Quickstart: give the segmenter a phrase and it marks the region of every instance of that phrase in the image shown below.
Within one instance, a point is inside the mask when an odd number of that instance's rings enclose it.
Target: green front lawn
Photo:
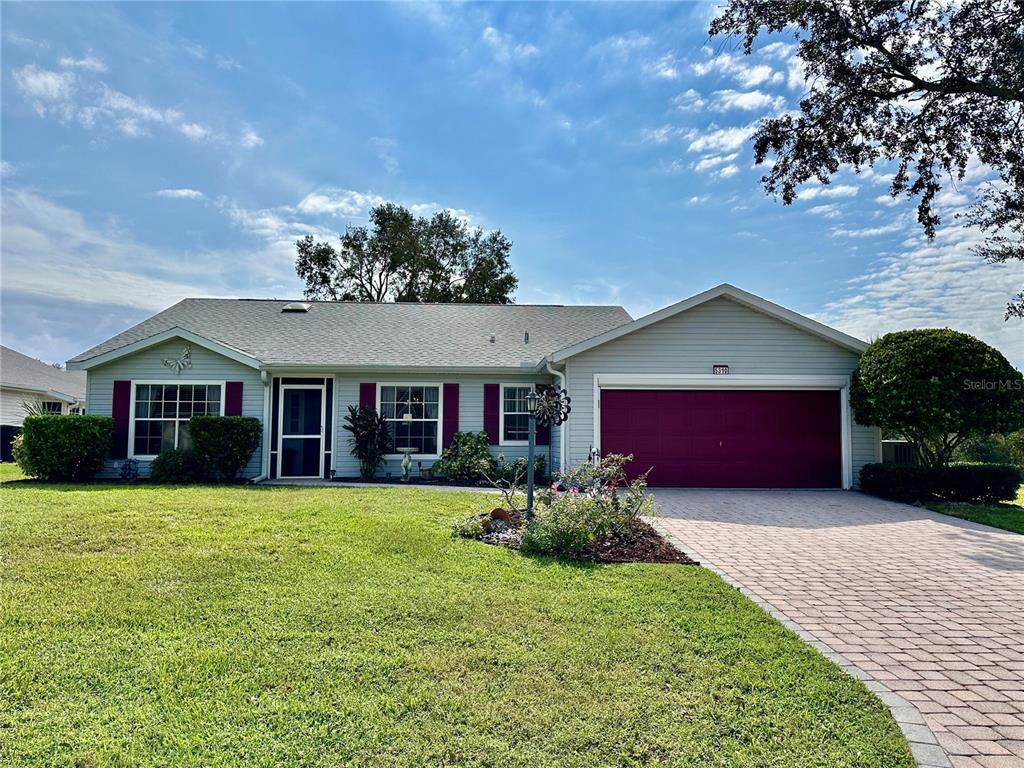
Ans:
[[[1015,501],[1011,503],[1001,504],[977,504],[931,503],[925,506],[934,511],[982,524],[1007,530],[1015,533],[1024,534],[1024,486],[1021,486]]]
[[[449,535],[449,523],[487,503],[479,495],[403,489],[52,486],[10,481],[0,489],[0,743],[4,765],[405,766],[872,766],[896,768],[913,765],[904,739],[882,703],[710,572],[696,567],[653,565],[593,566],[533,558]]]

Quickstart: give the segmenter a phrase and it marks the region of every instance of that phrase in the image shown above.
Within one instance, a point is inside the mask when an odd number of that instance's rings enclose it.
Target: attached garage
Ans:
[[[880,435],[877,428],[854,423],[848,401],[850,376],[867,343],[731,285],[722,285],[549,356],[548,366],[562,374],[573,405],[563,463],[570,465],[612,453],[631,454],[635,457],[628,470],[634,476],[649,469],[651,486],[715,488],[853,488],[862,465],[880,460]]]
[[[601,452],[634,455],[629,471],[634,476],[650,470],[648,480],[651,486],[746,488],[839,488],[842,484],[842,432],[839,390],[640,389],[608,389],[601,392]]]

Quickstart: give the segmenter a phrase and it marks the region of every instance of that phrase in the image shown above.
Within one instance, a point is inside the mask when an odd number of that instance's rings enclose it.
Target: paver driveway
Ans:
[[[1024,767],[1024,537],[904,505],[844,491],[717,491],[659,489],[655,495],[661,517],[655,522],[678,546],[747,591],[834,652],[881,685],[869,683],[892,706],[921,764],[949,765],[939,751],[928,745],[933,733],[955,767]],[[904,702],[914,705],[930,728],[914,727],[915,713]]]

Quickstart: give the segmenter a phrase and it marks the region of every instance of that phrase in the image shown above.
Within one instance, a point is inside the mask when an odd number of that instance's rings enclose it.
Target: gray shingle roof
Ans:
[[[631,321],[629,314],[620,306],[423,304],[312,302],[308,313],[281,313],[288,301],[252,299],[186,299],[68,361],[81,362],[177,327],[244,352],[269,367],[305,366],[418,367],[518,367],[526,363],[536,364],[547,354]]]
[[[0,346],[0,386],[46,392],[51,390],[80,399],[85,397],[86,380],[85,373],[80,371],[65,371],[6,347]]]

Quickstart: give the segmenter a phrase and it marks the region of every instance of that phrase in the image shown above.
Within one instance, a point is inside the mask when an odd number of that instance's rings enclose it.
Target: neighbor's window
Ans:
[[[502,386],[501,434],[503,443],[515,443],[528,441],[529,417],[529,410],[526,399],[533,388],[530,384],[523,386]]]
[[[380,390],[380,413],[389,421],[391,438],[390,453],[397,453],[404,448],[414,448],[417,454],[438,455],[440,410],[439,405],[439,387],[419,385],[381,385]]]
[[[133,455],[154,457],[167,449],[191,447],[188,420],[194,415],[221,415],[221,384],[138,384],[135,390],[134,435]]]
[[[39,404],[41,405],[41,410],[46,413],[61,414],[62,412],[62,403],[59,401],[43,401]]]

